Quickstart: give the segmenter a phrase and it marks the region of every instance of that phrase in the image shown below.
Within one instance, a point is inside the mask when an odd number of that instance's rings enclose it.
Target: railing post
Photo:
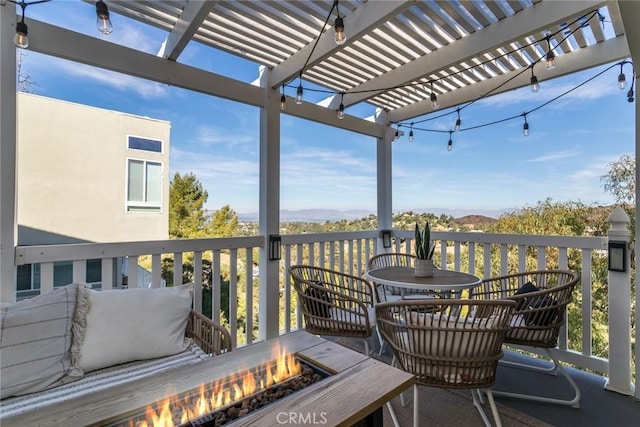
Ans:
[[[631,378],[631,301],[630,270],[630,253],[629,249],[630,233],[628,226],[630,221],[629,217],[621,207],[616,207],[609,216],[610,228],[608,232],[609,264],[608,278],[609,358],[609,377],[605,385],[605,389],[628,395],[633,395],[633,386]]]

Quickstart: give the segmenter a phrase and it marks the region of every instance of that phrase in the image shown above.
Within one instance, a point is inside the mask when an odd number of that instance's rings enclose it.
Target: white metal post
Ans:
[[[0,0],[0,60],[0,301],[7,302],[15,301],[16,295],[16,268],[14,264],[14,254],[17,241],[16,182],[16,158],[17,146],[16,123],[16,49],[12,39],[15,34],[16,13],[15,4]]]
[[[630,269],[630,253],[629,249],[630,231],[628,227],[630,220],[626,212],[620,207],[616,207],[609,216],[610,228],[608,232],[609,243],[614,242],[621,242],[625,248],[623,252],[624,256],[623,265],[626,266],[625,271],[614,271],[610,269],[608,273],[609,341],[609,377],[605,385],[605,389],[628,395],[633,395],[633,388],[631,372],[631,304]]]
[[[259,258],[259,336],[261,340],[277,337],[279,333],[279,277],[280,261],[269,259],[269,235],[279,233],[280,187],[280,113],[279,104],[280,94],[270,86],[271,76],[271,70],[261,66],[260,75],[260,84],[264,92],[264,103],[260,111],[260,155],[259,206],[259,233],[265,237]],[[283,280],[288,280],[286,272]]]
[[[383,110],[378,110],[376,117],[376,123],[383,125],[386,131],[383,138],[378,138],[377,143],[377,155],[376,159],[377,169],[376,173],[377,177],[377,225],[378,231],[392,228],[392,150],[391,143],[394,131],[387,123],[387,113]],[[383,247],[381,237],[377,241],[377,248],[376,253],[386,252],[388,250]]]

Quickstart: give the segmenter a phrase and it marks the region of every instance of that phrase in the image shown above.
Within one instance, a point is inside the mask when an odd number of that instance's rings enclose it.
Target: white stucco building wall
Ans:
[[[170,122],[132,115],[19,92],[17,106],[17,194],[18,244],[23,245],[77,242],[114,242],[168,239],[169,163]]]

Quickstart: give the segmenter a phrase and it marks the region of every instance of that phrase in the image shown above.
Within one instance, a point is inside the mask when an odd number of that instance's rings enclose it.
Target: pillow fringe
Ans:
[[[79,284],[78,286],[77,301],[73,317],[72,332],[71,359],[71,366],[67,373],[67,375],[74,377],[83,377],[84,372],[79,366],[80,359],[81,355],[80,350],[82,344],[85,336],[87,324],[87,315],[89,308],[89,293],[87,287],[89,285]]]

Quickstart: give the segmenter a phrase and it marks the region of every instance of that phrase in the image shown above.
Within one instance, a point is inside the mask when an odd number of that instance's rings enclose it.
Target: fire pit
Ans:
[[[1,424],[20,426],[32,425],[55,427],[62,425],[85,426],[104,426],[120,422],[135,415],[173,395],[182,396],[199,389],[201,385],[213,384],[229,377],[231,373],[241,373],[241,367],[255,367],[273,359],[272,352],[274,345],[287,349],[297,356],[299,362],[307,362],[331,374],[322,379],[235,419],[227,424],[234,427],[291,424],[309,424],[313,422],[328,426],[352,426],[361,423],[381,422],[382,412],[381,407],[388,401],[413,385],[414,379],[412,375],[356,352],[303,331],[299,331],[270,340],[250,345],[199,363],[179,367],[161,373],[70,400],[49,405],[41,410],[24,413],[3,419]],[[193,423],[206,422],[197,415],[189,423],[178,421],[178,425],[199,425]]]
[[[111,422],[106,420],[102,424],[108,427],[162,427],[167,426],[190,427],[215,427],[223,425],[289,395],[332,374],[305,361],[284,349],[280,350],[275,348],[275,359],[237,374],[233,373],[227,377],[208,384],[201,384],[198,388],[174,395],[141,409],[130,415],[119,415],[117,421]]]

